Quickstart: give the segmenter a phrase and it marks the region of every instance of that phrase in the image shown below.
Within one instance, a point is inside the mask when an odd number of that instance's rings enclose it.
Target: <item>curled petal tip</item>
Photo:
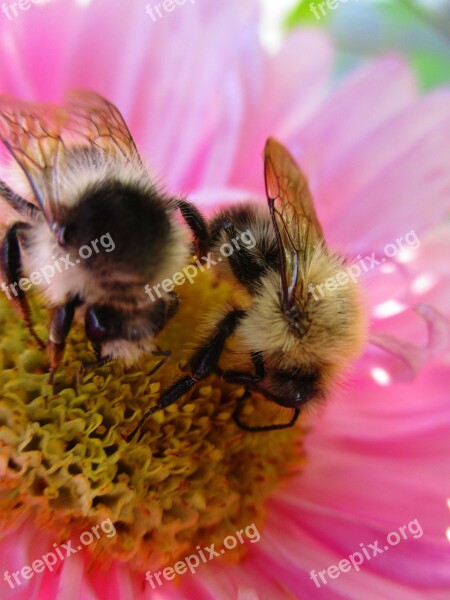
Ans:
[[[450,349],[450,321],[442,314],[430,305],[424,304],[418,304],[414,309],[427,323],[429,337],[427,347],[434,357],[439,355],[449,349]]]
[[[439,358],[443,353],[450,349],[450,321],[443,315],[430,305],[420,304],[413,309],[427,322],[428,338],[427,343],[423,346],[415,345],[394,336],[380,333],[373,333],[370,337],[370,342],[386,351],[388,353],[398,358],[404,363],[404,368],[393,378],[397,380],[408,381],[413,380],[427,363]]]

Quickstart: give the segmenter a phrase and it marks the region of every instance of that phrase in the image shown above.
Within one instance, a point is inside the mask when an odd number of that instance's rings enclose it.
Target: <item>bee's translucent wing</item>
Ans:
[[[71,92],[64,107],[20,101],[5,97],[0,97],[0,139],[19,165],[27,178],[36,200],[48,223],[52,225],[58,216],[59,192],[58,180],[60,170],[64,168],[67,147],[74,144],[94,146],[104,153],[114,153],[118,151],[128,160],[136,159],[141,163],[136,146],[125,122],[118,109],[111,103],[93,92]]]
[[[24,172],[38,204],[49,224],[53,224],[55,208],[58,200],[56,180],[59,162],[65,151],[62,135],[62,131],[68,115],[64,109],[48,105],[19,101],[6,97],[0,97],[0,139]]]
[[[274,139],[270,137],[266,143],[264,155],[265,184],[269,207],[278,242],[281,262],[281,271],[284,308],[289,309],[295,301],[295,294],[304,291],[298,289],[300,281],[299,277],[302,265],[307,263],[315,242],[323,237],[322,229],[316,215],[311,194],[306,177],[286,148]]]
[[[68,97],[68,101],[66,105],[69,116],[67,128],[73,135],[80,136],[106,153],[119,151],[129,160],[137,158],[141,163],[137,148],[129,130],[119,110],[110,102],[96,93],[84,91],[74,91]]]

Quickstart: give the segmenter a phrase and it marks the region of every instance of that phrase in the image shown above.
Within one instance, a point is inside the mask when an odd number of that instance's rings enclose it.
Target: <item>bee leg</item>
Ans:
[[[86,373],[86,371],[104,366],[106,364],[114,360],[114,358],[110,356],[104,356],[106,357],[101,357],[97,360],[92,362],[83,363],[81,364],[77,374],[77,379],[78,385],[82,385],[81,384]]]
[[[265,371],[263,358],[261,353],[252,353],[251,358],[252,358],[252,362],[255,368],[255,374],[242,371],[228,370],[223,371],[219,368],[216,368],[216,372],[225,382],[243,385],[258,384],[263,378],[264,380]]]
[[[161,360],[159,360],[155,366],[147,373],[147,376],[151,377],[152,376],[167,363],[173,353],[170,351],[163,351],[159,349],[159,351],[157,352],[153,352],[151,353],[155,356],[162,356]]]
[[[157,344],[155,347],[155,350],[152,350],[151,354],[158,357],[161,356],[165,357],[169,357],[172,355],[172,351],[170,350],[164,351],[166,350],[161,349]]]
[[[209,232],[205,221],[203,217],[195,206],[186,200],[177,200],[178,207],[186,223],[191,230],[194,237],[196,248],[196,253],[199,259],[206,253],[209,243]]]
[[[100,343],[92,343],[92,347],[94,351],[97,361],[100,361],[102,358],[102,347]]]
[[[240,320],[245,316],[245,311],[234,309],[225,315],[217,325],[215,334],[201,347],[197,350],[189,362],[189,367],[193,373],[193,377],[198,380],[203,379],[212,372],[218,370],[218,362],[220,358],[227,340],[234,332]]]
[[[54,375],[62,360],[65,348],[65,341],[72,324],[76,307],[80,305],[80,301],[78,297],[73,297],[65,304],[56,308],[53,313],[50,325],[50,330],[48,346],[48,350],[50,365],[50,372],[49,383],[53,384]]]
[[[259,377],[251,373],[231,370],[223,371],[217,368],[216,372],[222,379],[228,383],[239,385],[247,385],[256,384],[261,381]]]
[[[130,431],[122,433],[122,437],[128,442],[138,433],[151,415],[158,411],[163,409],[172,404],[191,389],[197,382],[197,380],[190,376],[185,376],[176,382],[161,395],[156,405],[145,411],[143,415],[135,427],[133,427]]]
[[[95,342],[91,342],[92,347],[96,357],[96,360],[92,362],[82,364],[80,370],[80,376],[84,375],[85,370],[97,368],[102,366],[114,360],[113,356],[102,356],[102,347],[101,343]]]
[[[22,270],[22,261],[20,243],[20,233],[30,228],[29,224],[21,222],[17,222],[10,226],[6,233],[1,245],[1,267],[6,277],[6,281],[2,286],[3,291],[7,296],[18,308],[22,316],[24,322],[30,333],[39,345],[41,349],[45,349],[45,344],[39,337],[34,330],[31,320],[31,311],[24,291],[18,284],[23,275]],[[10,289],[14,295],[11,297]]]
[[[98,368],[114,360],[113,357],[109,356],[105,356],[103,357],[98,355],[94,348],[94,352],[96,353],[97,359],[96,361],[85,363],[82,366],[83,370]]]
[[[238,403],[233,413],[233,418],[237,426],[244,431],[253,432],[265,432],[285,429],[294,426],[299,416],[300,412],[299,408],[294,409],[293,415],[290,421],[286,423],[263,426],[249,426],[241,421],[240,416],[244,401],[250,397],[250,392],[248,386],[245,393],[238,401]],[[264,395],[264,392],[258,389],[258,392]],[[274,399],[268,398],[269,401]]]
[[[98,363],[103,360],[101,356],[101,344],[91,342],[91,344],[97,360],[93,362],[89,363],[82,363],[79,368],[77,375],[77,381],[78,385],[81,385],[86,370],[93,367],[98,366]]]
[[[86,367],[94,368],[96,367],[100,367],[114,360],[114,359],[111,355],[103,356],[102,353],[102,347],[101,343],[91,343],[97,360],[95,362],[83,365]]]
[[[163,329],[167,322],[173,318],[177,311],[179,306],[179,298],[175,292],[169,292],[169,300],[159,301],[163,310],[158,313],[158,310],[150,315],[155,330],[155,334],[157,334]],[[146,376],[152,376],[167,363],[172,354],[171,350],[166,351],[162,349],[157,345],[156,345],[154,350],[152,350],[151,355],[158,357],[162,357],[155,366]]]
[[[196,352],[189,362],[189,366],[192,371],[192,375],[188,375],[183,377],[177,381],[161,395],[156,405],[147,410],[143,415],[135,427],[129,432],[124,433],[123,436],[128,443],[140,430],[149,417],[156,412],[169,406],[174,403],[198,382],[205,378],[215,370],[227,340],[233,333],[240,320],[245,315],[244,311],[238,310],[232,310],[217,324],[215,335],[200,348]]]
[[[282,424],[276,424],[265,426],[259,426],[255,427],[247,425],[241,421],[240,416],[242,410],[243,402],[250,397],[250,390],[252,385],[256,387],[264,377],[264,363],[262,353],[252,353],[252,361],[255,368],[255,374],[245,372],[233,371],[222,371],[218,374],[227,382],[245,386],[246,390],[243,396],[239,398],[238,403],[233,413],[233,418],[238,427],[246,431],[253,432],[264,432],[278,430],[288,428],[293,426],[297,420],[300,413],[299,409],[295,408],[292,418],[288,423]],[[273,402],[275,398],[269,397],[258,385],[257,391],[269,400]]]

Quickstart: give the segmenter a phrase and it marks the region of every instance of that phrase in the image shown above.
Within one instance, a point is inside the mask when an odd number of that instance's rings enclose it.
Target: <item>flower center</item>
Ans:
[[[108,518],[113,522],[117,535],[100,537],[86,548],[92,557],[134,559],[137,565],[154,569],[184,556],[193,548],[220,542],[227,536],[253,523],[260,526],[264,517],[263,502],[281,479],[303,464],[302,427],[264,433],[248,433],[239,429],[231,417],[244,390],[211,376],[167,409],[156,413],[148,420],[138,438],[127,444],[120,434],[137,422],[144,411],[155,403],[161,391],[185,373],[186,360],[196,341],[195,334],[205,313],[221,306],[230,296],[231,290],[225,283],[218,284],[206,273],[198,277],[194,285],[180,288],[181,309],[157,340],[160,347],[173,353],[156,372],[150,374],[163,358],[149,354],[142,358],[138,366],[126,368],[115,362],[80,375],[81,363],[96,360],[80,324],[75,324],[69,335],[63,363],[56,375],[53,387],[48,384],[48,364],[46,353],[39,350],[6,299],[0,299],[0,327],[3,333],[0,343],[0,517],[5,528],[23,517],[31,517],[42,527],[53,530],[59,541],[68,540],[72,530],[85,531]],[[290,416],[289,412],[254,394],[242,411],[247,422],[270,424]],[[46,339],[47,312],[34,305],[33,316],[38,334]]]

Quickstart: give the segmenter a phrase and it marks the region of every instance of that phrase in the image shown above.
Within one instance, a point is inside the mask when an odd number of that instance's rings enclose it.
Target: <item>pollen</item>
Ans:
[[[172,351],[170,356],[147,354],[135,366],[126,368],[117,361],[92,370],[82,370],[82,364],[96,360],[80,324],[75,324],[69,335],[63,363],[56,375],[53,386],[48,384],[48,362],[45,351],[39,349],[6,299],[0,298],[0,427],[0,518],[3,531],[28,517],[52,533],[59,543],[110,518],[117,532],[114,537],[101,537],[85,548],[91,562],[106,565],[112,559],[132,561],[135,566],[153,569],[172,563],[200,545],[220,544],[225,537],[254,523],[262,528],[266,512],[265,501],[283,480],[302,470],[305,460],[303,445],[305,426],[301,421],[295,428],[261,433],[245,432],[238,428],[231,416],[245,389],[225,383],[214,375],[199,383],[191,392],[163,411],[157,412],[148,420],[139,436],[128,443],[120,435],[137,422],[144,411],[156,402],[161,391],[185,373],[187,358],[197,342],[196,333],[205,315],[228,300],[232,291],[225,283],[216,281],[205,272],[191,285],[182,286],[180,310],[158,338],[159,348]],[[268,424],[280,419],[289,420],[290,413],[260,397],[255,395],[248,399],[242,413],[247,421]],[[33,297],[33,318],[38,334],[47,339],[48,312]],[[244,546],[226,554],[238,559]]]

